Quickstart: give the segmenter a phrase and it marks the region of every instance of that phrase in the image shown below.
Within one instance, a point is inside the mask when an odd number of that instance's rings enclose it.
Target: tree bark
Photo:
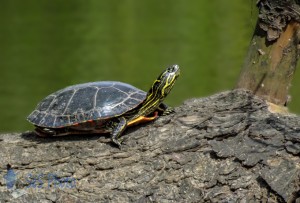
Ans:
[[[300,7],[298,1],[282,0],[262,0],[257,3],[259,10],[259,16],[257,24],[248,52],[244,65],[237,84],[237,88],[243,88],[251,91],[256,95],[268,101],[281,106],[286,106],[290,99],[288,92],[290,85],[297,63],[299,57],[300,27],[299,21]]]
[[[122,151],[110,144],[109,137],[101,135],[40,138],[29,132],[18,134],[0,134],[0,202],[300,202],[300,118],[293,115],[282,115],[270,113],[264,101],[248,92],[240,90],[234,90],[221,93],[205,98],[187,100],[184,104],[176,108],[174,114],[160,117],[155,122],[130,128],[125,133]]]

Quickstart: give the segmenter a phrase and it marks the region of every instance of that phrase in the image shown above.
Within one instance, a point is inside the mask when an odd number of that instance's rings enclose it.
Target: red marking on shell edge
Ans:
[[[73,126],[78,126],[80,124],[78,123],[74,123]]]
[[[88,120],[85,122],[94,122],[94,120]]]

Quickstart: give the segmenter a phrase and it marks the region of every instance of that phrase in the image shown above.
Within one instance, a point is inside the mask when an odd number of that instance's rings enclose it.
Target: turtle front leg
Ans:
[[[115,143],[121,150],[121,144],[118,139],[119,139],[119,138],[126,128],[127,124],[127,120],[123,117],[119,117],[121,118],[118,118],[118,121],[114,128],[113,127],[112,135],[111,139],[113,143]]]
[[[163,103],[161,103],[158,108],[159,111],[163,113],[159,114],[163,116],[171,114],[175,112],[174,108],[167,105]]]

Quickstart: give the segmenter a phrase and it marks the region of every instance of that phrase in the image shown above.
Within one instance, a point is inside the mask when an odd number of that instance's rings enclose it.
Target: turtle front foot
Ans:
[[[167,115],[174,113],[175,113],[175,112],[174,108],[167,105],[163,103],[161,103],[158,108],[159,112],[160,110],[160,115],[164,116]]]
[[[168,107],[163,113],[162,115],[165,116],[165,115],[169,115],[175,113],[175,109],[172,107]]]
[[[120,150],[122,149],[121,142],[118,142],[120,141],[114,138],[112,138],[112,142],[117,145]]]
[[[111,138],[112,142],[116,144],[117,146],[118,144],[119,149],[123,148],[121,147],[121,143],[118,138],[119,138],[125,129],[127,125],[127,121],[124,117],[120,117],[120,119],[119,117],[117,123],[112,132],[112,136]]]

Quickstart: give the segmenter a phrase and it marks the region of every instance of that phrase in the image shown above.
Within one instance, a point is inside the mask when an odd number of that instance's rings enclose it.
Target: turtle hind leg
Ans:
[[[37,126],[36,127],[34,131],[35,134],[40,137],[51,137],[56,134],[55,130],[53,130],[49,128],[44,128]]]
[[[118,120],[118,121],[114,128],[113,127],[112,135],[111,139],[113,143],[116,143],[114,144],[118,145],[119,149],[121,149],[121,141],[120,143],[119,138],[126,128],[127,124],[127,120],[123,117],[120,117]]]

